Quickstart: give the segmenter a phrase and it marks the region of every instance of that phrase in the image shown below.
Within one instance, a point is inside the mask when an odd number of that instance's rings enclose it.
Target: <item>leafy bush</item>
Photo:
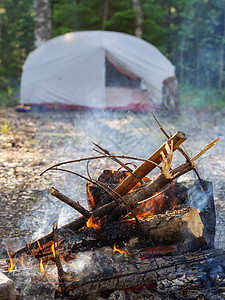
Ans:
[[[17,105],[18,103],[19,105],[19,90],[15,88],[8,87],[8,89],[0,90],[0,107],[12,107]]]
[[[196,109],[199,110],[203,109],[211,111],[215,111],[225,107],[225,89],[224,89],[221,94],[217,89],[210,88],[212,89],[197,88],[190,85],[182,85],[184,86],[180,86],[180,93],[181,105],[186,106],[191,106]]]

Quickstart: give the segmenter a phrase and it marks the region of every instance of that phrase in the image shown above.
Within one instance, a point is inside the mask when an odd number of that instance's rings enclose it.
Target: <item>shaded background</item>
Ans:
[[[46,0],[23,1],[15,0],[2,0],[0,4],[0,94],[1,104],[14,104],[18,102],[20,76],[22,66],[27,56],[37,42],[37,37],[34,33],[34,18],[40,11],[40,7],[45,8],[45,17],[49,19],[50,25],[45,27],[45,39],[72,31],[89,30],[110,30],[123,32],[139,36],[151,43],[170,59],[176,67],[179,82],[182,104],[187,102],[199,109],[203,105],[215,110],[224,106],[225,98],[225,66],[224,62],[225,50],[225,6],[223,0],[172,0],[168,1],[162,0],[113,0],[81,0]]]

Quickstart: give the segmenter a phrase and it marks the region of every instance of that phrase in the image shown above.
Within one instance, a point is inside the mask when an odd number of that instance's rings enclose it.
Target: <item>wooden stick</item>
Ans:
[[[112,158],[112,160],[113,160],[126,169],[127,171],[132,173],[133,170],[127,166],[122,162],[118,159],[114,157],[112,157],[112,154],[106,149],[105,149],[96,143],[92,141],[93,144],[101,150],[108,156]],[[102,152],[98,152],[98,151],[94,149],[96,151],[101,154],[102,154]]]
[[[162,160],[161,156],[161,152],[165,152],[164,153],[167,158],[167,151],[165,150],[166,144],[167,143],[168,143],[170,147],[172,142],[173,144],[173,151],[174,151],[178,148],[180,144],[186,140],[186,135],[182,132],[178,131],[178,132],[174,134],[171,138],[153,153],[147,160],[153,161],[158,164],[161,163]],[[131,173],[130,175],[123,180],[123,181],[115,190],[117,193],[123,196],[124,195],[137,184],[138,181],[134,177]],[[132,172],[140,179],[144,178],[145,176],[155,168],[155,165],[146,163],[147,162],[144,162]]]
[[[136,208],[139,202],[142,202],[141,198],[144,200],[152,196],[157,193],[167,185],[177,178],[195,168],[195,161],[202,155],[212,147],[213,147],[220,138],[217,138],[212,142],[207,145],[196,155],[190,161],[187,161],[171,170],[170,174],[170,178],[166,177],[164,174],[160,174],[157,178],[145,186],[137,189],[130,193],[124,196],[126,200],[132,208]],[[109,223],[114,221],[123,216],[127,214],[126,208],[122,206],[113,209],[107,219]],[[94,210],[93,215],[95,216],[96,212]],[[104,210],[104,206],[100,209]]]
[[[53,238],[55,254],[55,259],[58,272],[59,278],[62,276],[63,276],[64,272],[60,259],[59,255],[58,240],[58,228],[57,223],[54,223],[53,226]]]
[[[148,160],[139,158],[138,157],[134,157],[125,155],[100,155],[102,156],[89,157],[73,160],[69,161],[65,161],[60,163],[58,163],[44,170],[40,175],[41,176],[45,173],[53,169],[57,170],[59,166],[61,166],[67,164],[75,163],[79,162],[95,160],[105,158],[109,158],[111,159],[112,157],[115,158],[129,159],[134,160],[145,162],[146,162],[149,164],[154,164],[155,166],[160,168],[160,166],[153,161]]]
[[[132,174],[132,176],[134,176],[142,185],[143,183],[144,182],[140,179],[134,174],[132,169],[127,166],[127,165],[122,162],[117,158],[112,156],[110,152],[106,149],[103,148],[99,145],[93,142],[92,142],[94,145],[100,149],[109,157],[120,165],[126,170]],[[101,154],[102,154],[101,152],[95,149],[94,150],[96,151]]]
[[[51,195],[52,195],[65,203],[72,207],[85,217],[87,219],[89,219],[91,217],[91,213],[82,206],[77,202],[74,201],[68,197],[59,192],[58,190],[53,187],[51,187],[50,191]]]
[[[191,160],[193,162],[196,160],[207,151],[216,144],[216,142],[222,137],[219,137],[204,147],[198,154],[194,156]]]
[[[171,170],[171,178],[166,178],[164,174],[160,174],[157,178],[145,186],[139,188],[128,194],[124,198],[134,210],[139,204],[139,202],[154,195],[173,180],[193,169],[194,165],[194,160],[200,156],[198,153],[192,160],[192,163],[186,162]],[[115,220],[122,215],[125,215],[127,212],[127,208],[123,205],[118,207],[115,201],[113,201],[99,208],[94,209],[92,215],[95,218],[102,218],[107,215],[111,214],[109,219]],[[79,230],[81,228],[86,225],[87,219],[82,216],[67,224],[63,226],[59,229],[59,233],[62,230],[69,229],[73,231]],[[35,249],[40,249],[36,240],[28,245],[18,250],[11,255],[13,257],[19,256],[27,252],[35,252]],[[51,241],[53,237],[51,233],[39,239],[39,242],[43,245]],[[200,153],[202,154],[205,153],[205,148],[210,149],[207,145]],[[215,145],[215,141],[219,139],[217,139],[208,145],[212,146]]]
[[[145,186],[139,188],[128,194],[124,196],[125,200],[128,202],[132,209],[136,208],[139,204],[139,202],[154,195],[155,194],[174,179],[187,172],[191,170],[193,167],[190,163],[186,162],[177,167],[171,171],[171,179],[166,178],[164,174],[160,174],[157,178]],[[92,215],[94,219],[102,218],[107,215],[108,222],[116,220],[121,216],[127,215],[127,207],[123,205],[118,206],[116,202],[112,200],[112,202],[100,207],[93,210]],[[65,230],[65,229],[69,229],[73,231],[79,230],[81,228],[86,225],[87,219],[82,216],[69,223],[59,228],[59,234]],[[16,257],[28,252],[37,253],[39,249],[37,241],[35,241],[31,243],[30,242],[29,247],[26,246],[18,250],[11,255],[11,257]],[[42,245],[49,243],[53,238],[52,233],[50,233],[39,239],[39,243]]]
[[[154,118],[158,125],[159,125],[160,129],[165,136],[169,139],[170,137],[159,122],[156,117],[153,113],[154,112],[151,112]],[[177,150],[186,158],[187,162],[188,160],[191,164],[191,159],[187,153],[180,147],[179,146]],[[196,174],[199,180],[201,185],[202,185],[202,181],[200,176],[196,168],[193,168],[193,170]]]

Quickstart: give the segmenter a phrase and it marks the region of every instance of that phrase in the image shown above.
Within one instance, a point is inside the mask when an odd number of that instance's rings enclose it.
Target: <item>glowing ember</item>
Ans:
[[[98,229],[102,226],[99,224],[97,224],[93,222],[93,216],[91,216],[88,220],[86,224],[88,228],[93,227],[91,228]]]
[[[141,260],[150,259],[155,256],[160,255],[164,255],[168,253],[175,252],[173,253],[177,252],[177,248],[178,247],[169,245],[167,246],[163,246],[157,247],[146,249],[144,250],[143,255],[140,259]]]
[[[54,257],[55,259],[55,251],[54,242],[51,246],[51,249]]]
[[[40,273],[44,273],[45,272],[42,260],[41,258],[40,263]]]
[[[13,262],[9,253],[8,249],[7,248],[7,253],[9,257],[10,262],[10,266],[8,267],[8,271],[14,270],[13,269]]]
[[[118,249],[114,243],[113,250],[114,254],[116,252],[123,253],[129,255],[131,255],[127,249],[125,247],[124,250]]]
[[[92,208],[94,208],[96,206],[95,203],[94,199],[90,191],[89,183],[88,181],[87,187],[87,191],[89,200]]]

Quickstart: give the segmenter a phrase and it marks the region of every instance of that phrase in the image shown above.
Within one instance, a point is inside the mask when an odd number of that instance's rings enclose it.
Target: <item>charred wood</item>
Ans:
[[[70,279],[66,283],[66,288],[69,292],[71,296],[75,296],[79,298],[85,297],[87,295],[99,294],[104,291],[109,290],[113,291],[114,290],[140,286],[147,284],[156,284],[160,281],[167,279],[168,280],[173,280],[177,278],[181,278],[184,274],[191,276],[203,273],[201,281],[205,281],[209,286],[219,273],[224,275],[225,263],[225,250],[207,250],[207,251],[187,253],[180,255],[167,255],[155,258],[154,257],[148,258],[147,254],[141,253],[131,256],[114,255],[114,258],[106,256],[103,260],[102,254],[100,262],[96,258],[97,254],[93,255],[91,265],[87,264],[82,274],[70,273]]]
[[[123,246],[131,240],[135,241],[135,245],[131,246],[130,251],[132,251],[132,248],[139,249],[143,247],[153,247],[165,245],[182,244],[183,249],[190,250],[196,247],[199,248],[206,245],[206,241],[203,235],[203,225],[198,212],[193,208],[189,207],[184,209],[164,214],[147,217],[145,220],[140,220],[137,224],[134,219],[125,221],[114,222],[110,224],[103,224],[99,229],[89,228],[84,228],[78,232],[74,233],[65,233],[63,234],[65,241],[65,248],[71,248],[72,252],[75,253],[98,248],[105,246],[110,246],[112,249],[115,244],[119,247]]]
[[[192,169],[192,166],[187,162],[173,169],[170,173],[174,176],[170,179],[166,178],[165,174],[160,174],[156,179],[148,184],[137,189],[130,193],[125,196],[126,200],[132,208],[136,208],[139,204],[139,202],[147,198],[152,196],[156,193],[162,188],[166,185],[171,182],[172,178],[176,178]],[[118,209],[117,202],[113,201],[103,206],[98,208],[93,211],[92,215],[94,219],[99,219],[109,215],[107,219],[114,220],[118,220],[121,216],[125,216],[127,213],[127,206],[121,205]],[[53,240],[53,236],[51,232],[49,234],[41,238],[37,241],[35,241],[13,253],[11,257],[19,256],[25,253],[32,253],[36,254],[39,250],[39,245],[45,245],[49,243]],[[64,230],[68,230],[76,231],[80,229],[86,225],[87,219],[82,216],[67,224],[59,228],[59,236]]]
[[[159,175],[156,179],[152,181],[148,184],[137,189],[124,196],[124,199],[129,205],[132,209],[136,208],[141,202],[151,197],[158,192],[164,187],[180,176],[186,173],[194,168],[194,161],[196,160],[214,145],[220,139],[218,138],[209,144],[202,150],[189,161],[182,164],[169,171],[169,176],[163,173]],[[118,208],[116,201],[111,202],[93,210],[92,215],[93,219],[100,219],[107,216],[107,220],[111,222],[117,220],[122,216],[125,216],[127,213],[127,207],[121,204]],[[52,232],[37,241],[35,241],[25,247],[20,249],[12,254],[12,257],[19,256],[25,253],[36,252],[39,248],[39,244],[45,244],[50,243],[53,239]],[[68,229],[75,231],[80,229],[86,225],[86,217],[79,217],[70,223],[63,226],[59,229],[59,235],[63,230]]]
[[[141,248],[171,245],[176,245],[183,252],[198,249],[204,247],[207,243],[203,235],[203,225],[198,212],[194,208],[188,207],[184,209],[171,212],[167,214],[161,214],[147,217],[145,220],[141,220],[137,223],[133,220],[114,222],[110,224],[103,224],[97,229],[84,227],[84,228],[77,232],[65,231],[61,233],[61,240],[60,251],[65,259],[69,259],[70,253],[73,257],[76,253],[100,248],[106,246],[114,247],[115,245],[120,248],[127,244],[128,244],[128,251],[133,251]],[[36,257],[41,258],[46,256],[46,252],[50,253],[46,247],[45,251],[36,251]]]

